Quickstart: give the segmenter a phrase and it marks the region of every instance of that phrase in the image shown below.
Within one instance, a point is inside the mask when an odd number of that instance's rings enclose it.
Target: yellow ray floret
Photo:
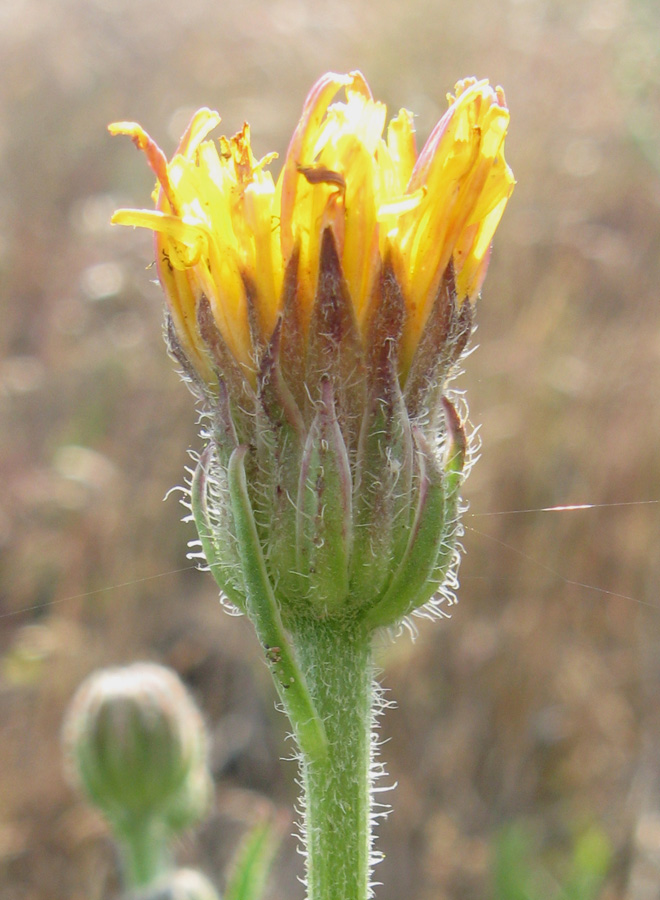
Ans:
[[[146,156],[157,179],[154,211],[118,210],[112,221],[154,230],[158,271],[166,292],[174,325],[185,353],[203,378],[209,378],[210,366],[195,314],[202,294],[208,299],[218,329],[238,364],[251,374],[255,366],[255,339],[266,343],[274,328],[281,305],[284,273],[295,251],[299,254],[296,293],[302,325],[307,328],[315,298],[322,233],[331,227],[359,326],[365,329],[379,272],[386,256],[392,263],[405,300],[407,312],[400,363],[401,372],[406,372],[447,266],[453,262],[459,303],[477,297],[487,266],[492,238],[514,184],[503,150],[509,115],[501,89],[492,89],[486,81],[466,80],[458,84],[447,111],[417,157],[412,115],[404,109],[390,122],[384,139],[386,108],[374,99],[362,74],[338,75],[331,73],[320,78],[308,96],[276,184],[267,168],[275,153],[257,161],[252,153],[248,125],[231,139],[206,140],[208,133],[221,121],[217,113],[206,109],[197,111],[170,162],[138,124],[127,122],[110,125],[110,132],[129,135]],[[342,89],[346,100],[333,103]]]

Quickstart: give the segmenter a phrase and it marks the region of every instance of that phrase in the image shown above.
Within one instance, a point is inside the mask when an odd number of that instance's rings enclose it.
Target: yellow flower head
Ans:
[[[368,343],[383,295],[383,272],[396,281],[403,303],[397,361],[400,383],[405,382],[441,287],[449,283],[454,312],[476,299],[487,268],[491,241],[515,181],[502,152],[509,118],[502,90],[471,78],[458,83],[447,110],[417,157],[412,115],[403,109],[388,125],[385,139],[386,108],[374,99],[364,77],[358,71],[348,75],[326,74],[311,89],[276,184],[268,168],[275,153],[256,161],[251,149],[248,125],[232,138],[206,139],[221,118],[206,108],[195,113],[171,161],[137,123],[121,122],[109,126],[112,134],[128,134],[145,154],[157,178],[156,211],[117,210],[112,222],[149,228],[155,232],[157,270],[167,298],[176,338],[186,358],[204,384],[214,381],[214,361],[200,323],[200,304],[206,304],[225,350],[254,385],[262,348],[270,342],[289,295],[295,294],[296,315],[304,341],[309,341],[326,237],[330,234],[361,341]],[[343,89],[345,101],[334,100]]]
[[[191,487],[191,502],[206,557],[223,592],[239,609],[252,610],[244,541],[260,556],[285,624],[306,615],[361,617],[370,627],[391,624],[429,601],[457,566],[458,494],[469,447],[460,416],[446,393],[446,382],[471,333],[473,304],[487,269],[491,240],[514,184],[502,151],[509,118],[502,91],[470,78],[457,85],[446,112],[417,156],[412,115],[402,109],[386,128],[386,107],[374,100],[362,74],[330,74],[313,85],[275,183],[269,169],[274,153],[257,161],[252,152],[248,125],[231,139],[208,140],[220,117],[206,108],[196,112],[170,162],[137,123],[116,123],[110,132],[130,135],[156,174],[155,211],[119,210],[112,221],[154,230],[157,270],[168,300],[168,337],[171,350],[206,404],[208,444]]]

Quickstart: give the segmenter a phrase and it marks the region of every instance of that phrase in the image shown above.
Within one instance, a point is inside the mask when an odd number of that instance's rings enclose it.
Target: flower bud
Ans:
[[[190,869],[177,869],[147,888],[129,894],[125,900],[220,900],[220,895],[208,878],[196,870]]]
[[[91,802],[101,810],[114,826],[154,817],[162,820],[171,832],[190,824],[203,811],[205,803],[201,798],[208,793],[206,766],[206,734],[200,714],[175,672],[155,664],[141,663],[122,668],[102,670],[91,675],[79,689],[73,700],[64,725],[63,738],[72,773]]]

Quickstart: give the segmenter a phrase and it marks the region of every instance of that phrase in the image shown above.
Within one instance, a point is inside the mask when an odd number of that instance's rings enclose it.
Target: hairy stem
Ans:
[[[372,675],[370,633],[353,622],[307,620],[294,627],[293,641],[317,713],[324,724],[328,743],[326,756],[311,758],[302,752],[302,774],[305,797],[305,831],[308,900],[366,900],[369,894],[371,835],[370,799],[371,777]]]

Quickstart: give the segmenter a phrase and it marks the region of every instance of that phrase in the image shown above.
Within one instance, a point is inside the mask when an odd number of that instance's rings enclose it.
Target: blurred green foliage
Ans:
[[[594,825],[575,835],[569,851],[551,865],[538,850],[528,828],[522,822],[505,827],[495,840],[494,851],[492,900],[596,900],[612,864],[612,846],[607,836],[600,826]]]
[[[259,900],[265,891],[267,879],[279,841],[272,822],[266,821],[257,825],[244,837],[235,854],[224,894],[224,900]]]

